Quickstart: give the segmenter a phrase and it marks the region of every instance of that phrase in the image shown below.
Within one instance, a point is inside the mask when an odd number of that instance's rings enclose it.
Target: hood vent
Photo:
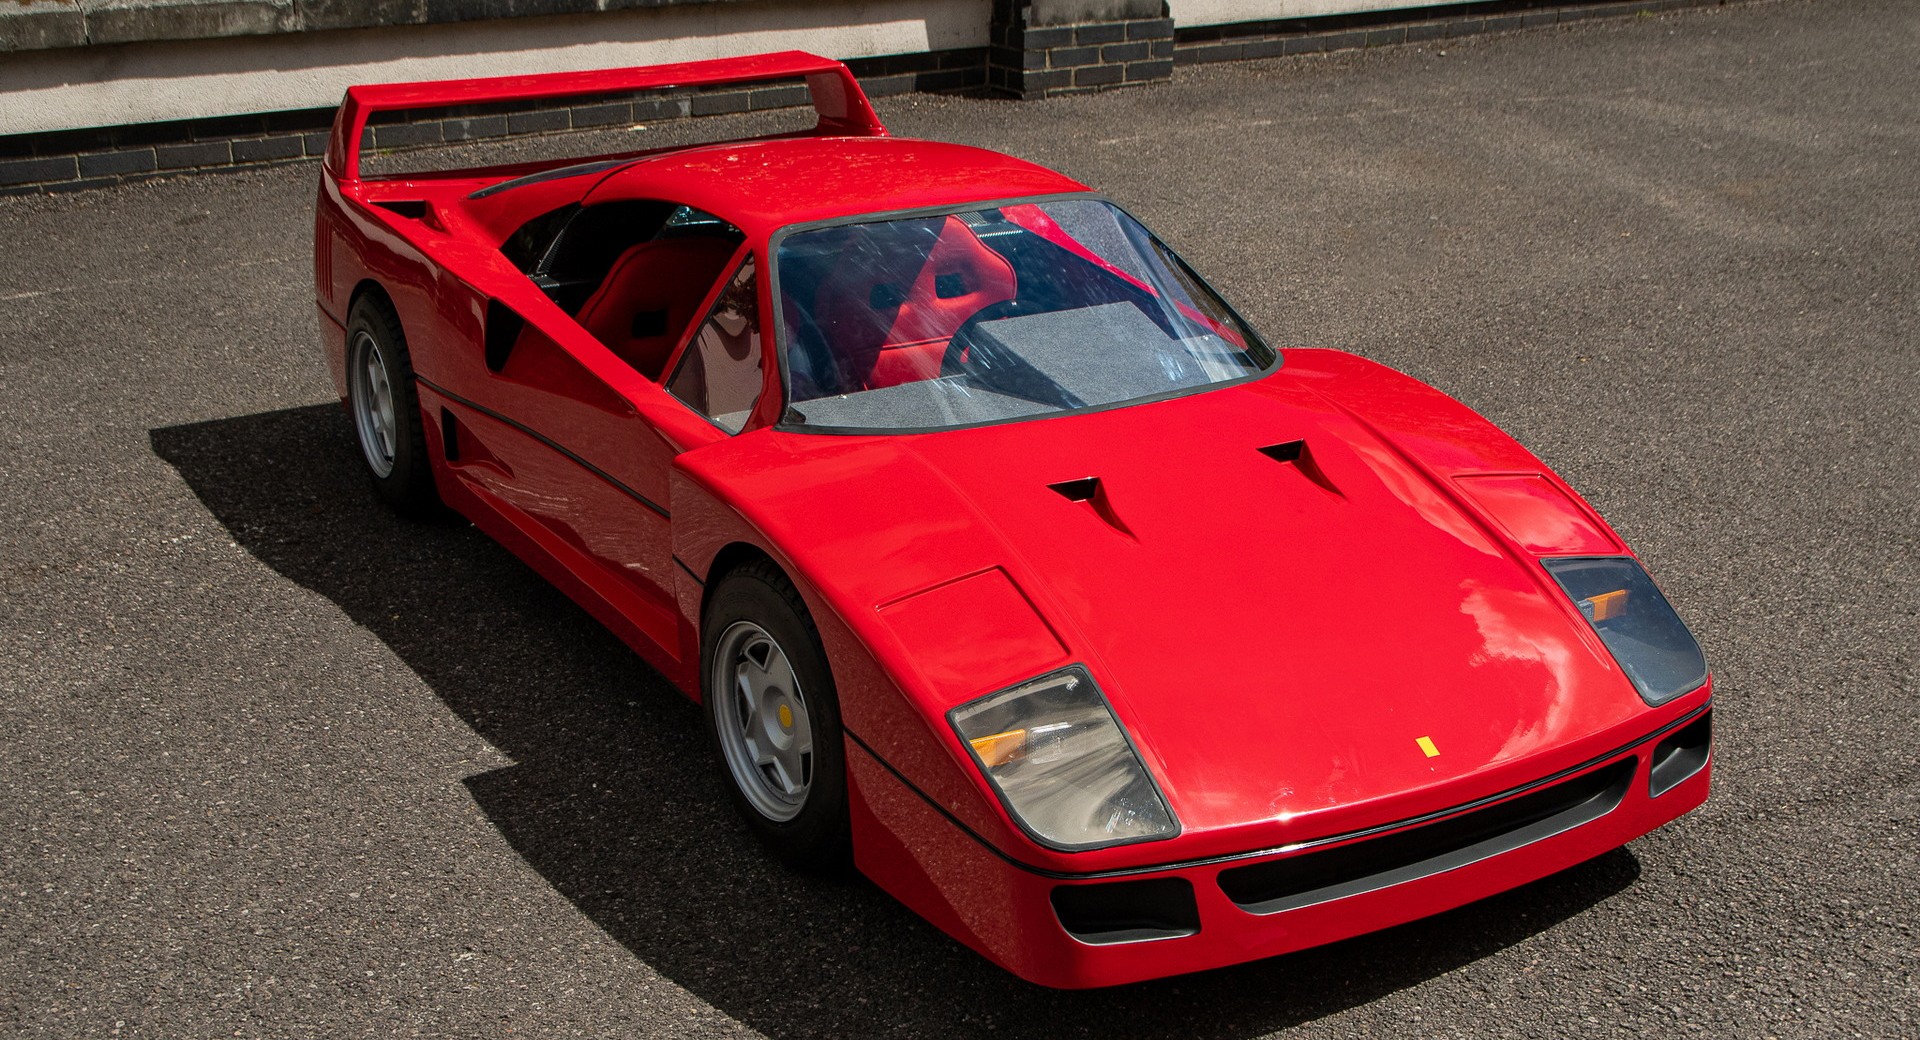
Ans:
[[[1261,453],[1277,461],[1284,463],[1292,463],[1297,462],[1304,456],[1306,449],[1304,440],[1294,440],[1258,448]]]
[[[1049,484],[1048,487],[1071,502],[1080,502],[1092,500],[1102,487],[1099,477],[1088,477]]]
[[[1137,541],[1137,537],[1121,519],[1111,502],[1100,477],[1094,476],[1047,484],[1048,488],[1070,502],[1085,502],[1100,519],[1122,535]]]
[[[1315,460],[1305,441],[1297,439],[1256,448],[1260,453],[1278,462],[1292,466],[1305,478],[1328,493],[1344,499],[1344,495]]]

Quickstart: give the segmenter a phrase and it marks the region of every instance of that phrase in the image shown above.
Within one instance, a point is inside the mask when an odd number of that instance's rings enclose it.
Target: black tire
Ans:
[[[701,657],[704,714],[721,777],[747,825],[772,853],[792,866],[819,873],[841,873],[851,861],[850,821],[847,794],[844,737],[833,680],[816,629],[797,590],[772,562],[760,560],[741,565],[718,579],[704,612]],[[739,744],[731,754],[722,725],[747,729],[741,700],[730,678],[748,659],[740,654],[718,659],[750,627],[771,638],[791,668],[797,690],[789,691],[800,709],[791,717],[810,731],[812,751],[805,792],[791,818],[782,819],[760,807],[778,781],[763,781],[759,796],[744,788],[757,780],[736,773]],[[732,712],[732,721],[723,723],[721,712]]]
[[[377,295],[364,295],[352,306],[346,330],[346,356],[348,383],[348,413],[372,485],[377,495],[399,514],[417,519],[438,519],[447,515],[434,484],[411,361],[401,323],[388,302]],[[379,407],[367,404],[376,398],[367,358],[371,353],[384,376],[392,427],[383,435],[369,426],[376,421],[365,412],[380,412]]]

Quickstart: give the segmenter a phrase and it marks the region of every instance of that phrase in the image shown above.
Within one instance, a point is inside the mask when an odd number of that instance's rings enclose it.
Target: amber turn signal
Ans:
[[[971,739],[969,744],[984,766],[991,768],[1000,766],[1020,757],[1025,751],[1027,731],[1023,728],[1000,732]]]
[[[1625,613],[1628,596],[1627,590],[1619,589],[1590,597],[1584,602],[1590,606],[1587,612],[1593,621],[1603,621],[1619,617]]]

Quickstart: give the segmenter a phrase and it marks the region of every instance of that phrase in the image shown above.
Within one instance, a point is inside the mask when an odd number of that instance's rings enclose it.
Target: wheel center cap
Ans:
[[[789,705],[782,703],[777,707],[777,717],[782,728],[790,730],[793,726],[793,714]]]

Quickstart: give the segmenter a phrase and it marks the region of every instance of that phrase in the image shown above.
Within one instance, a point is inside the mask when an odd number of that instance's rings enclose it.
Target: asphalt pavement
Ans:
[[[862,882],[801,879],[763,857],[728,813],[694,709],[580,611],[473,530],[400,523],[372,504],[316,348],[309,254],[314,167],[194,176],[69,196],[0,199],[0,1034],[22,1037],[391,1036],[1143,1037],[1378,1036],[1918,1036],[1920,567],[1920,5],[1908,0],[1772,0],[1460,41],[1179,71],[1171,85],[1030,104],[913,96],[878,104],[897,133],[987,145],[1058,167],[1110,192],[1165,235],[1278,343],[1351,349],[1438,384],[1514,433],[1583,491],[1635,545],[1705,645],[1718,679],[1716,793],[1702,810],[1621,850],[1506,895],[1387,932],[1253,965],[1111,991],[1055,994],[1005,976]]]

